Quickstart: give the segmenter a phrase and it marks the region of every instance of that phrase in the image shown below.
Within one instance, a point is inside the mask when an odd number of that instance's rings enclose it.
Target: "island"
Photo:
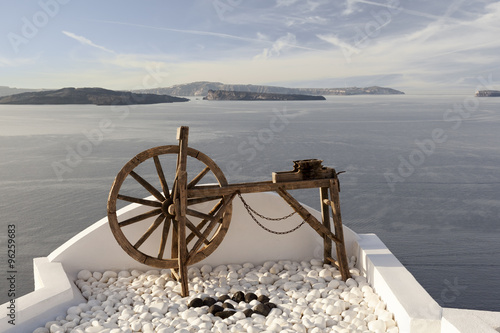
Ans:
[[[126,91],[117,91],[100,88],[62,88],[64,89],[21,93],[8,96],[0,97],[0,104],[35,105],[64,104],[84,104],[107,105],[123,105],[146,104],[168,103],[189,101],[189,99],[164,95],[137,93]]]
[[[206,96],[209,90],[219,90],[263,93],[284,94],[322,95],[337,95],[341,96],[360,95],[401,95],[405,93],[395,89],[377,86],[361,87],[327,88],[290,88],[277,86],[242,84],[226,84],[219,82],[199,81],[166,87],[136,90],[133,92],[144,93],[152,93],[161,95],[165,94],[175,96]]]
[[[475,95],[477,97],[500,97],[500,91],[498,90],[480,90],[482,91],[477,91]]]
[[[286,101],[293,100],[291,101],[308,100],[327,100],[322,96],[292,94],[263,93],[255,92],[234,91],[218,90],[209,90],[206,97],[202,98],[205,100],[240,100],[249,101],[253,100],[266,101],[272,100],[275,101]]]

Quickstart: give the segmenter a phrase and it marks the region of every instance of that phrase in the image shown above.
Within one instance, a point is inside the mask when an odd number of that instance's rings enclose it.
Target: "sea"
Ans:
[[[316,158],[340,172],[342,218],[345,225],[358,233],[375,233],[440,305],[446,307],[500,311],[500,98],[478,98],[468,95],[407,95],[352,96],[330,96],[324,101],[206,101],[197,96],[184,103],[124,106],[64,105],[0,105],[0,304],[9,301],[9,272],[15,271],[15,296],[19,297],[33,290],[33,258],[46,256],[67,240],[106,215],[107,197],[114,178],[123,165],[139,152],[160,145],[177,144],[176,131],[179,126],[189,126],[189,145],[211,157],[221,168],[230,183],[270,180],[272,172],[292,170],[293,160]],[[316,209],[320,207],[318,189],[291,192],[298,200]],[[15,254],[7,250],[14,238]]]

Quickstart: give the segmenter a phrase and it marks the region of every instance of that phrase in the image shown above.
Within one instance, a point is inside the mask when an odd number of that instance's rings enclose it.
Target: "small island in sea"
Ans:
[[[481,91],[477,91],[475,95],[477,97],[500,97],[500,91],[498,90],[479,90]]]
[[[272,100],[283,101],[294,100],[292,101],[305,100],[327,100],[322,96],[305,95],[297,94],[287,94],[267,93],[253,92],[237,91],[215,90],[209,90],[206,97],[202,98],[205,100],[241,100],[248,101],[252,100],[267,101]]]
[[[107,105],[122,105],[166,103],[190,101],[187,98],[175,97],[167,95],[136,93],[125,91],[116,91],[99,88],[64,88],[57,90],[48,90],[32,92],[25,92],[8,96],[0,97],[0,104],[35,105],[60,104],[84,104]]]

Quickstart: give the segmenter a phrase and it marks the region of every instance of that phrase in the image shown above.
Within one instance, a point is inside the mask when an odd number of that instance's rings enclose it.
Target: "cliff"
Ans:
[[[500,97],[500,91],[496,90],[480,90],[482,91],[477,91],[475,95],[477,97]]]
[[[289,88],[274,86],[259,85],[227,84],[216,82],[201,81],[185,84],[175,85],[170,87],[140,90],[136,92],[146,93],[165,94],[176,96],[202,96],[207,95],[209,90],[220,90],[231,91],[250,92],[265,93],[288,94],[319,95],[357,95],[368,94],[372,95],[393,94],[403,94],[405,93],[394,89],[375,86],[362,88],[355,87],[343,88]]]
[[[254,100],[277,100],[281,101],[290,100],[325,100],[325,97],[321,96],[290,94],[263,93],[253,92],[232,91],[218,90],[209,90],[206,97],[202,98],[205,100],[247,100],[245,101]]]
[[[84,104],[107,105],[119,105],[148,104],[180,102],[188,101],[188,99],[165,95],[147,94],[140,94],[129,92],[116,91],[99,88],[64,88],[59,90],[28,92],[2,97],[0,99],[0,104]]]

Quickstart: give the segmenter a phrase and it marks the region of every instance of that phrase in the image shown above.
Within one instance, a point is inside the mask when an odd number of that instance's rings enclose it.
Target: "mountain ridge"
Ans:
[[[166,103],[190,101],[188,99],[166,95],[148,94],[142,94],[125,91],[117,91],[100,88],[75,88],[70,87],[56,90],[48,90],[32,92],[25,92],[7,96],[0,97],[0,104],[37,105],[54,104],[84,104],[107,105],[122,105]]]
[[[357,87],[339,88],[290,88],[275,86],[244,84],[225,84],[221,82],[200,81],[190,83],[174,85],[169,87],[134,90],[132,92],[149,93],[162,95],[165,94],[175,96],[203,96],[207,95],[209,90],[218,90],[261,93],[290,94],[309,95],[362,95],[367,94],[371,95],[394,94],[404,94],[404,92],[395,89],[376,86],[361,88]]]

